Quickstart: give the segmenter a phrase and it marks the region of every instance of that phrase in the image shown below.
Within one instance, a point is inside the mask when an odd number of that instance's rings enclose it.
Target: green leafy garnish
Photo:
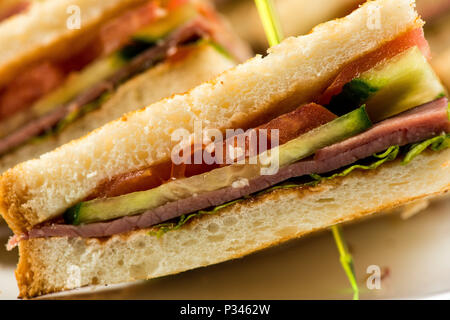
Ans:
[[[399,146],[392,146],[381,154],[374,154],[373,157],[380,159],[368,165],[364,165],[358,164],[351,166],[347,168],[341,172],[334,174],[328,177],[324,177],[316,174],[309,175],[315,180],[314,184],[327,180],[331,180],[338,177],[344,177],[348,175],[355,170],[359,169],[362,170],[374,170],[383,164],[387,162],[392,161],[396,159],[398,155],[400,150]]]
[[[438,99],[442,98],[446,96],[445,92],[443,92],[439,94],[436,98],[437,99]]]
[[[414,158],[420,154],[425,150],[429,148],[434,151],[440,151],[450,147],[450,134],[445,134],[438,136],[419,143],[413,144],[410,148],[407,154],[403,160],[401,164],[407,164],[411,162]]]

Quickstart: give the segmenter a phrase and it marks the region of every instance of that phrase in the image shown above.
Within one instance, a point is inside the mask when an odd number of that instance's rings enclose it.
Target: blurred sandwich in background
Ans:
[[[438,74],[445,85],[450,89],[450,35],[449,37],[450,29],[450,0],[442,1],[447,3],[447,11],[433,11],[439,13],[426,25],[425,32],[433,55],[432,64]],[[437,1],[428,1],[431,3]]]
[[[105,1],[83,0],[47,0],[30,3],[15,1],[1,7],[10,8],[8,12],[25,8],[23,12],[9,17],[0,24],[0,43],[9,45],[0,47],[0,173],[22,161],[37,157],[65,143],[78,138],[112,120],[168,96],[184,92],[224,71],[250,56],[250,49],[233,34],[228,26],[208,2],[180,0],[155,1],[143,0],[119,0]]]

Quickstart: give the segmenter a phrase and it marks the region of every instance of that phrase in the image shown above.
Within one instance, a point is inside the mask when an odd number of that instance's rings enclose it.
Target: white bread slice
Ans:
[[[311,34],[296,38],[289,38],[270,50],[270,54],[264,58],[258,56],[235,68],[225,72],[214,80],[203,84],[184,94],[163,100],[137,112],[131,113],[96,130],[84,138],[69,143],[37,159],[25,162],[3,173],[0,183],[0,211],[14,232],[19,233],[39,223],[59,215],[65,210],[88,196],[98,184],[106,179],[169,159],[172,144],[171,132],[182,127],[192,133],[194,121],[202,121],[205,128],[245,128],[251,125],[251,121],[290,110],[312,100],[323,91],[343,66],[405,32],[423,25],[415,10],[413,0],[376,0],[365,4],[345,18],[318,26]],[[374,11],[378,9],[380,21],[377,28],[371,23]]]
[[[192,47],[190,52],[180,60],[164,62],[123,84],[101,108],[76,121],[59,134],[51,137],[39,143],[30,143],[0,158],[0,172],[3,172],[21,162],[38,157],[42,154],[50,151],[70,141],[81,137],[109,122],[119,118],[124,114],[144,107],[152,103],[175,94],[185,92],[203,82],[211,79],[235,65],[233,61],[207,43]]]
[[[110,0],[106,1],[90,0],[48,0],[35,2],[27,13],[7,20],[0,24],[0,43],[5,45],[0,45],[0,86],[6,83],[28,65],[45,57],[57,57],[64,56],[69,52],[73,52],[77,47],[86,44],[93,32],[88,32],[96,29],[102,22],[121,13],[126,9],[144,2],[146,0]],[[71,29],[67,28],[67,22],[72,13],[67,10],[72,6],[78,6],[81,13],[81,29]]]
[[[275,191],[225,208],[213,215],[197,218],[178,230],[169,232],[158,238],[144,229],[106,239],[56,238],[24,240],[19,243],[20,259],[16,273],[21,297],[28,297],[95,284],[110,284],[164,276],[237,258],[276,244],[322,229],[429,196],[440,194],[450,189],[450,149],[439,152],[427,152],[419,156],[406,166],[398,161],[386,164],[373,171],[355,171],[347,177],[327,181],[317,186]]]

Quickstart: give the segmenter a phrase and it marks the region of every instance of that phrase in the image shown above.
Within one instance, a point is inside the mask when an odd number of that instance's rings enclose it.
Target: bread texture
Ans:
[[[146,0],[110,0],[106,1],[90,0],[49,0],[34,2],[27,13],[7,20],[0,24],[0,43],[9,45],[0,46],[0,85],[5,84],[29,65],[44,58],[61,57],[76,49],[76,46],[86,44],[93,32],[103,22],[121,13],[126,9],[144,2]],[[81,29],[72,29],[67,27],[67,22],[74,12],[68,10],[77,5],[81,14]]]
[[[382,210],[390,209],[409,202],[444,193],[450,189],[450,149],[439,152],[425,152],[406,166],[397,161],[385,164],[374,171],[355,171],[348,176],[327,181],[315,187],[300,187],[293,189],[278,190],[229,206],[212,215],[199,217],[177,230],[168,232],[159,238],[149,234],[149,230],[141,230],[104,239],[56,238],[24,240],[20,242],[20,260],[16,273],[21,297],[25,298],[90,285],[100,285],[160,277],[237,258],[294,238],[341,223],[363,217]]]
[[[101,108],[76,121],[59,134],[50,137],[38,143],[30,143],[0,158],[0,172],[3,172],[21,162],[31,159],[37,158],[42,154],[50,151],[70,141],[81,137],[109,122],[119,118],[124,114],[144,107],[152,103],[172,95],[185,92],[203,82],[211,79],[235,65],[234,61],[215,49],[212,45],[206,43],[192,46],[183,58],[173,61],[169,60],[160,64],[123,84]]]
[[[121,174],[169,160],[172,145],[171,135],[177,128],[193,132],[194,123],[201,121],[204,129],[249,128],[258,119],[263,119],[289,111],[304,103],[314,100],[346,64],[375,49],[405,32],[423,25],[414,8],[414,0],[378,0],[366,3],[347,17],[318,26],[311,34],[296,38],[289,38],[269,50],[270,54],[265,57],[258,56],[222,74],[212,81],[202,84],[185,94],[165,99],[136,112],[129,114],[94,131],[81,139],[73,141],[37,159],[22,163],[4,173],[0,182],[0,211],[14,232],[20,233],[39,223],[58,216],[66,209],[87,197],[100,182]],[[379,20],[376,25],[370,23],[374,10],[378,10]]]

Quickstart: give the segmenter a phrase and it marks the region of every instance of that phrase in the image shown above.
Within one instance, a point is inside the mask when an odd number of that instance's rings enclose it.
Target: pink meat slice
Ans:
[[[106,237],[139,229],[144,229],[189,213],[223,204],[266,189],[288,179],[311,174],[320,174],[332,171],[351,164],[358,160],[365,158],[382,151],[393,145],[404,145],[421,141],[438,135],[444,132],[450,132],[450,123],[448,113],[448,102],[446,98],[442,98],[418,107],[376,125],[364,133],[318,151],[314,157],[293,164],[280,169],[277,174],[269,176],[261,176],[249,181],[249,185],[239,188],[229,187],[168,203],[162,206],[134,216],[129,216],[106,222],[95,223],[77,226],[64,224],[55,224],[36,227],[29,231],[28,238],[56,237],[81,237],[86,238],[97,237]]]

